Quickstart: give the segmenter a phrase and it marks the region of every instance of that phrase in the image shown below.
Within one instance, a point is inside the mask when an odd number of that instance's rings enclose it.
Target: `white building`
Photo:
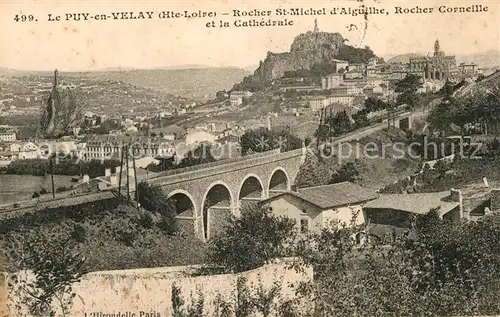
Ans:
[[[10,149],[11,152],[13,156],[14,157],[18,159],[37,159],[39,156],[39,147],[35,144],[31,142],[23,142],[21,143],[15,143],[11,144]]]
[[[216,136],[208,132],[204,131],[194,131],[187,134],[185,140],[185,144],[187,145],[191,145],[196,143],[207,142],[211,143],[215,142],[216,138]]]
[[[322,78],[322,89],[331,89],[339,86],[343,84],[343,76],[342,74],[334,73],[335,74],[330,74],[325,77]]]
[[[12,131],[8,132],[4,132],[0,133],[0,141],[9,142],[17,141],[16,140],[16,133]]]
[[[239,96],[235,96],[231,95],[229,98],[230,104],[232,107],[236,107],[241,105],[243,102],[243,98]]]
[[[379,197],[376,193],[368,189],[349,182],[343,182],[341,183],[300,189],[296,192],[292,191],[286,191],[262,201],[261,204],[265,205],[274,215],[287,217],[295,220],[296,226],[301,234],[306,234],[310,232],[321,232],[321,230],[332,225],[350,225],[352,220],[355,220],[357,225],[365,223],[365,218],[363,212],[363,206],[368,202]]]

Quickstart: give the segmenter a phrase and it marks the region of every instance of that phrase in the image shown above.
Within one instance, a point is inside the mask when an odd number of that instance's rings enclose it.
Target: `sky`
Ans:
[[[287,18],[294,21],[294,25],[285,27],[221,28],[207,28],[206,24],[213,20],[217,23],[222,20],[232,23],[238,19],[248,20],[252,17],[232,17],[232,10],[269,10],[295,8],[314,8],[357,7],[363,2],[355,1],[294,1],[219,0],[197,1],[104,1],[0,0],[0,67],[22,70],[50,70],[57,68],[62,71],[81,70],[96,70],[110,68],[155,68],[197,64],[197,65],[246,67],[257,64],[265,58],[267,51],[278,52],[288,51],[296,35],[313,29],[316,17],[320,31],[341,33],[354,46],[370,46],[378,56],[383,56],[414,52],[425,53],[433,50],[434,41],[439,38],[442,50],[449,54],[465,55],[499,49],[500,20],[499,15],[500,2],[496,0],[484,0],[481,4],[488,7],[488,12],[444,14],[435,12],[441,4],[450,7],[475,5],[474,1],[444,1],[425,0],[409,1],[363,0],[366,6],[386,9],[390,15],[369,15],[365,30],[364,16],[339,15],[282,17],[273,15],[264,19],[280,20]],[[142,12],[154,11],[154,19],[148,20],[64,21],[66,13],[110,14],[122,11]],[[216,17],[186,19],[182,18],[158,19],[158,12],[171,11],[216,11]],[[406,8],[434,8],[435,13],[409,14],[395,14],[395,6]],[[14,17],[24,15],[32,15],[37,21],[14,21]],[[48,14],[63,16],[61,21],[48,21]],[[231,15],[223,16],[224,11]]]

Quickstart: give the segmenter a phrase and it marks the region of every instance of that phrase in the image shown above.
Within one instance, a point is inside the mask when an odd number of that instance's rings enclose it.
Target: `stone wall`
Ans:
[[[294,288],[302,281],[311,281],[313,275],[312,268],[306,266],[303,274],[289,268],[290,259],[277,263],[266,265],[257,269],[238,274],[199,276],[186,276],[186,271],[193,270],[193,267],[161,268],[95,272],[85,275],[81,282],[74,284],[73,290],[76,294],[71,310],[70,316],[101,316],[107,316],[148,317],[173,316],[172,292],[176,289],[180,290],[179,296],[184,302],[184,309],[196,304],[201,294],[204,302],[203,309],[203,316],[216,316],[221,306],[220,299],[234,308],[237,294],[237,282],[245,281],[245,285],[254,293],[260,288],[268,292],[274,285],[278,286],[280,298],[275,301],[281,303],[296,298]],[[6,279],[1,279],[0,284],[0,312],[15,303],[15,290],[8,288]],[[11,310],[10,314],[4,314],[1,316],[23,316],[19,312]],[[7,291],[12,297],[9,302],[4,295]],[[301,307],[309,309],[306,304],[305,300]],[[261,315],[256,312],[255,316]]]

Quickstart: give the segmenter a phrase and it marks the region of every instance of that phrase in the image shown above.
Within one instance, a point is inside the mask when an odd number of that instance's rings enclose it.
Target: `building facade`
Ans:
[[[448,80],[453,77],[453,75],[456,71],[456,60],[455,56],[447,56],[444,51],[441,50],[439,40],[436,40],[434,47],[434,52],[432,56],[418,57],[410,58],[408,69],[408,73],[423,73],[423,78],[426,80]]]
[[[4,132],[0,133],[0,141],[9,142],[17,141],[16,140],[16,133],[12,131],[10,132]]]

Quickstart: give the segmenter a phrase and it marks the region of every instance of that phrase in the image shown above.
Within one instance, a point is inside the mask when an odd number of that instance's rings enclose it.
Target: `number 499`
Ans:
[[[14,20],[14,21],[19,22],[19,21],[24,22],[29,21],[33,21],[35,20],[34,16],[30,14],[31,15],[15,15]]]

